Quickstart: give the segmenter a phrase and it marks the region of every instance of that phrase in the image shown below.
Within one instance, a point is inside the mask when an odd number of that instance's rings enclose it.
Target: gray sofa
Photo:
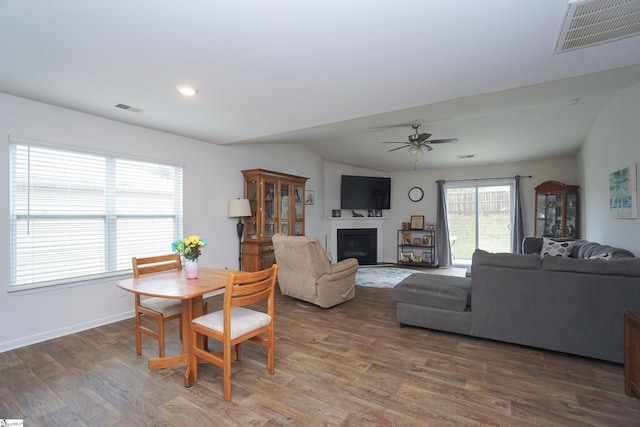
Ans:
[[[640,258],[636,258],[628,251],[581,240],[574,243],[570,257],[540,256],[542,239],[526,238],[522,245],[526,254],[494,253],[478,250],[473,255],[471,279],[459,277],[444,279],[440,276],[420,274],[410,276],[393,289],[393,295],[397,303],[398,322],[402,325],[412,325],[563,352],[620,363],[624,363],[624,313],[628,310],[640,310]],[[455,304],[442,300],[445,292],[459,303]],[[587,258],[606,255],[609,260]],[[449,289],[453,283],[457,291]]]

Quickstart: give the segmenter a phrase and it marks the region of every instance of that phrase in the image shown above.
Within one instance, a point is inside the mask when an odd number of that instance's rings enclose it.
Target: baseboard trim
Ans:
[[[55,338],[79,332],[101,326],[130,318],[134,317],[134,310],[129,310],[129,311],[93,320],[89,322],[85,322],[58,329],[48,331],[0,343],[0,353],[16,349],[22,347],[42,342]]]

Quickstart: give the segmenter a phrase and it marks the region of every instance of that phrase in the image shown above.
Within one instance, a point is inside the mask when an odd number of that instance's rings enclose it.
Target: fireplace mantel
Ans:
[[[335,262],[337,259],[337,229],[344,229],[373,228],[377,229],[377,263],[383,263],[383,229],[384,221],[388,218],[380,217],[364,217],[360,218],[356,217],[346,218],[336,218],[332,217],[328,219],[331,225],[330,240],[330,247],[331,259]]]

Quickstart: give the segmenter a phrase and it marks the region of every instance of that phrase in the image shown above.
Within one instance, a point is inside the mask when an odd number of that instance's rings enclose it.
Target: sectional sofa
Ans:
[[[640,260],[629,251],[582,240],[564,246],[565,256],[541,255],[545,250],[542,239],[527,237],[523,243],[524,254],[492,253],[477,249],[473,255],[471,278],[416,274],[410,276],[393,289],[393,296],[397,303],[397,318],[400,325],[410,325],[485,338],[594,358],[619,363],[624,363],[624,313],[628,310],[640,311]]]

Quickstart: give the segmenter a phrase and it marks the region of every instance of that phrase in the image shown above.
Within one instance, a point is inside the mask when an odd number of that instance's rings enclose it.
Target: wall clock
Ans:
[[[409,199],[414,202],[417,202],[423,199],[424,195],[424,194],[423,190],[419,187],[413,187],[409,190],[408,195]]]

